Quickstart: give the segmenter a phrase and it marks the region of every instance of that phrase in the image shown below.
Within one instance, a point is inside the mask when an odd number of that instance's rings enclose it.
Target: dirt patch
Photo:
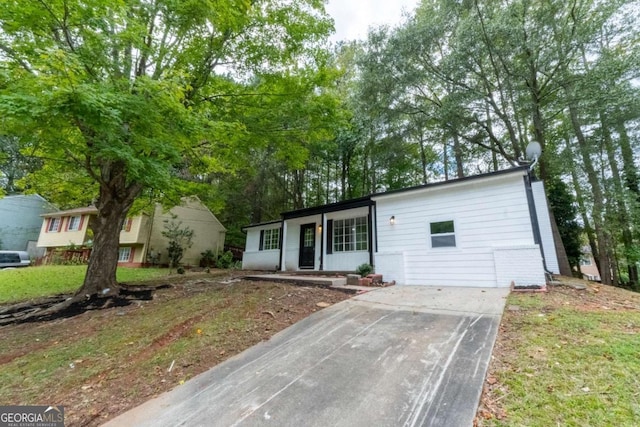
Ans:
[[[127,305],[92,310],[70,317],[0,327],[0,340],[11,345],[0,347],[0,376],[7,379],[0,387],[0,402],[15,404],[48,404],[65,405],[67,426],[95,426],[172,388],[251,346],[270,337],[281,330],[324,307],[349,298],[349,294],[320,287],[306,287],[279,283],[246,281],[228,278],[197,278],[173,284],[171,288],[157,290],[151,301],[134,301]]]

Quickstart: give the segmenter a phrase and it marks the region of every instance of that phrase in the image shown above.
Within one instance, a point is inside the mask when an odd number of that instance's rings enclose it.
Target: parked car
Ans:
[[[29,254],[25,251],[12,251],[2,250],[0,253],[0,268],[19,267],[23,267],[30,266],[31,262]]]

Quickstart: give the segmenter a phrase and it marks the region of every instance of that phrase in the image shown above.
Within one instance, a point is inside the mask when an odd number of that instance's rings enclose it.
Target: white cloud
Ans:
[[[331,38],[332,41],[361,39],[362,40],[366,39],[369,28],[384,25],[395,26],[402,22],[403,18],[403,11],[412,12],[420,1],[418,0],[329,0],[326,9],[328,14],[332,16],[335,22],[336,33]]]

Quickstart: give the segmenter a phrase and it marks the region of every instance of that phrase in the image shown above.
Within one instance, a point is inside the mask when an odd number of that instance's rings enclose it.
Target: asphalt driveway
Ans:
[[[469,288],[396,286],[368,292],[324,309],[274,336],[271,340],[255,346],[170,391],[112,420],[107,426],[364,426],[471,426],[476,411],[492,349],[509,288]]]

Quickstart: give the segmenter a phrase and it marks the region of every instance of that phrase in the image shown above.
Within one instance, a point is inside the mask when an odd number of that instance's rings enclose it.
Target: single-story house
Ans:
[[[193,230],[192,246],[185,251],[181,264],[195,266],[200,265],[201,253],[210,250],[217,254],[223,251],[226,229],[209,209],[196,197],[182,198],[182,203],[165,212],[161,205],[156,205],[153,214],[142,214],[130,217],[125,220],[120,233],[119,264],[124,266],[161,265],[168,264],[167,248],[169,240],[162,235],[166,224],[175,214],[177,222],[181,222],[181,227],[187,227]],[[44,214],[37,246],[46,248],[49,253],[57,249],[75,249],[83,259],[88,256],[93,234],[90,229],[90,219],[97,214],[97,209],[92,206]]]
[[[509,287],[514,282],[517,286],[540,285],[545,283],[545,273],[559,273],[547,202],[542,181],[534,180],[528,167],[522,166],[505,170],[366,196],[361,198],[283,213],[280,220],[247,226],[243,268],[288,271],[354,271],[360,264],[369,263],[387,281],[410,285]]]
[[[39,234],[42,222],[41,215],[50,212],[58,210],[45,199],[41,196],[37,194],[29,194],[27,195],[10,195],[0,198],[0,249],[7,250],[27,251],[34,258],[42,255],[42,250],[38,250],[36,244]]]

